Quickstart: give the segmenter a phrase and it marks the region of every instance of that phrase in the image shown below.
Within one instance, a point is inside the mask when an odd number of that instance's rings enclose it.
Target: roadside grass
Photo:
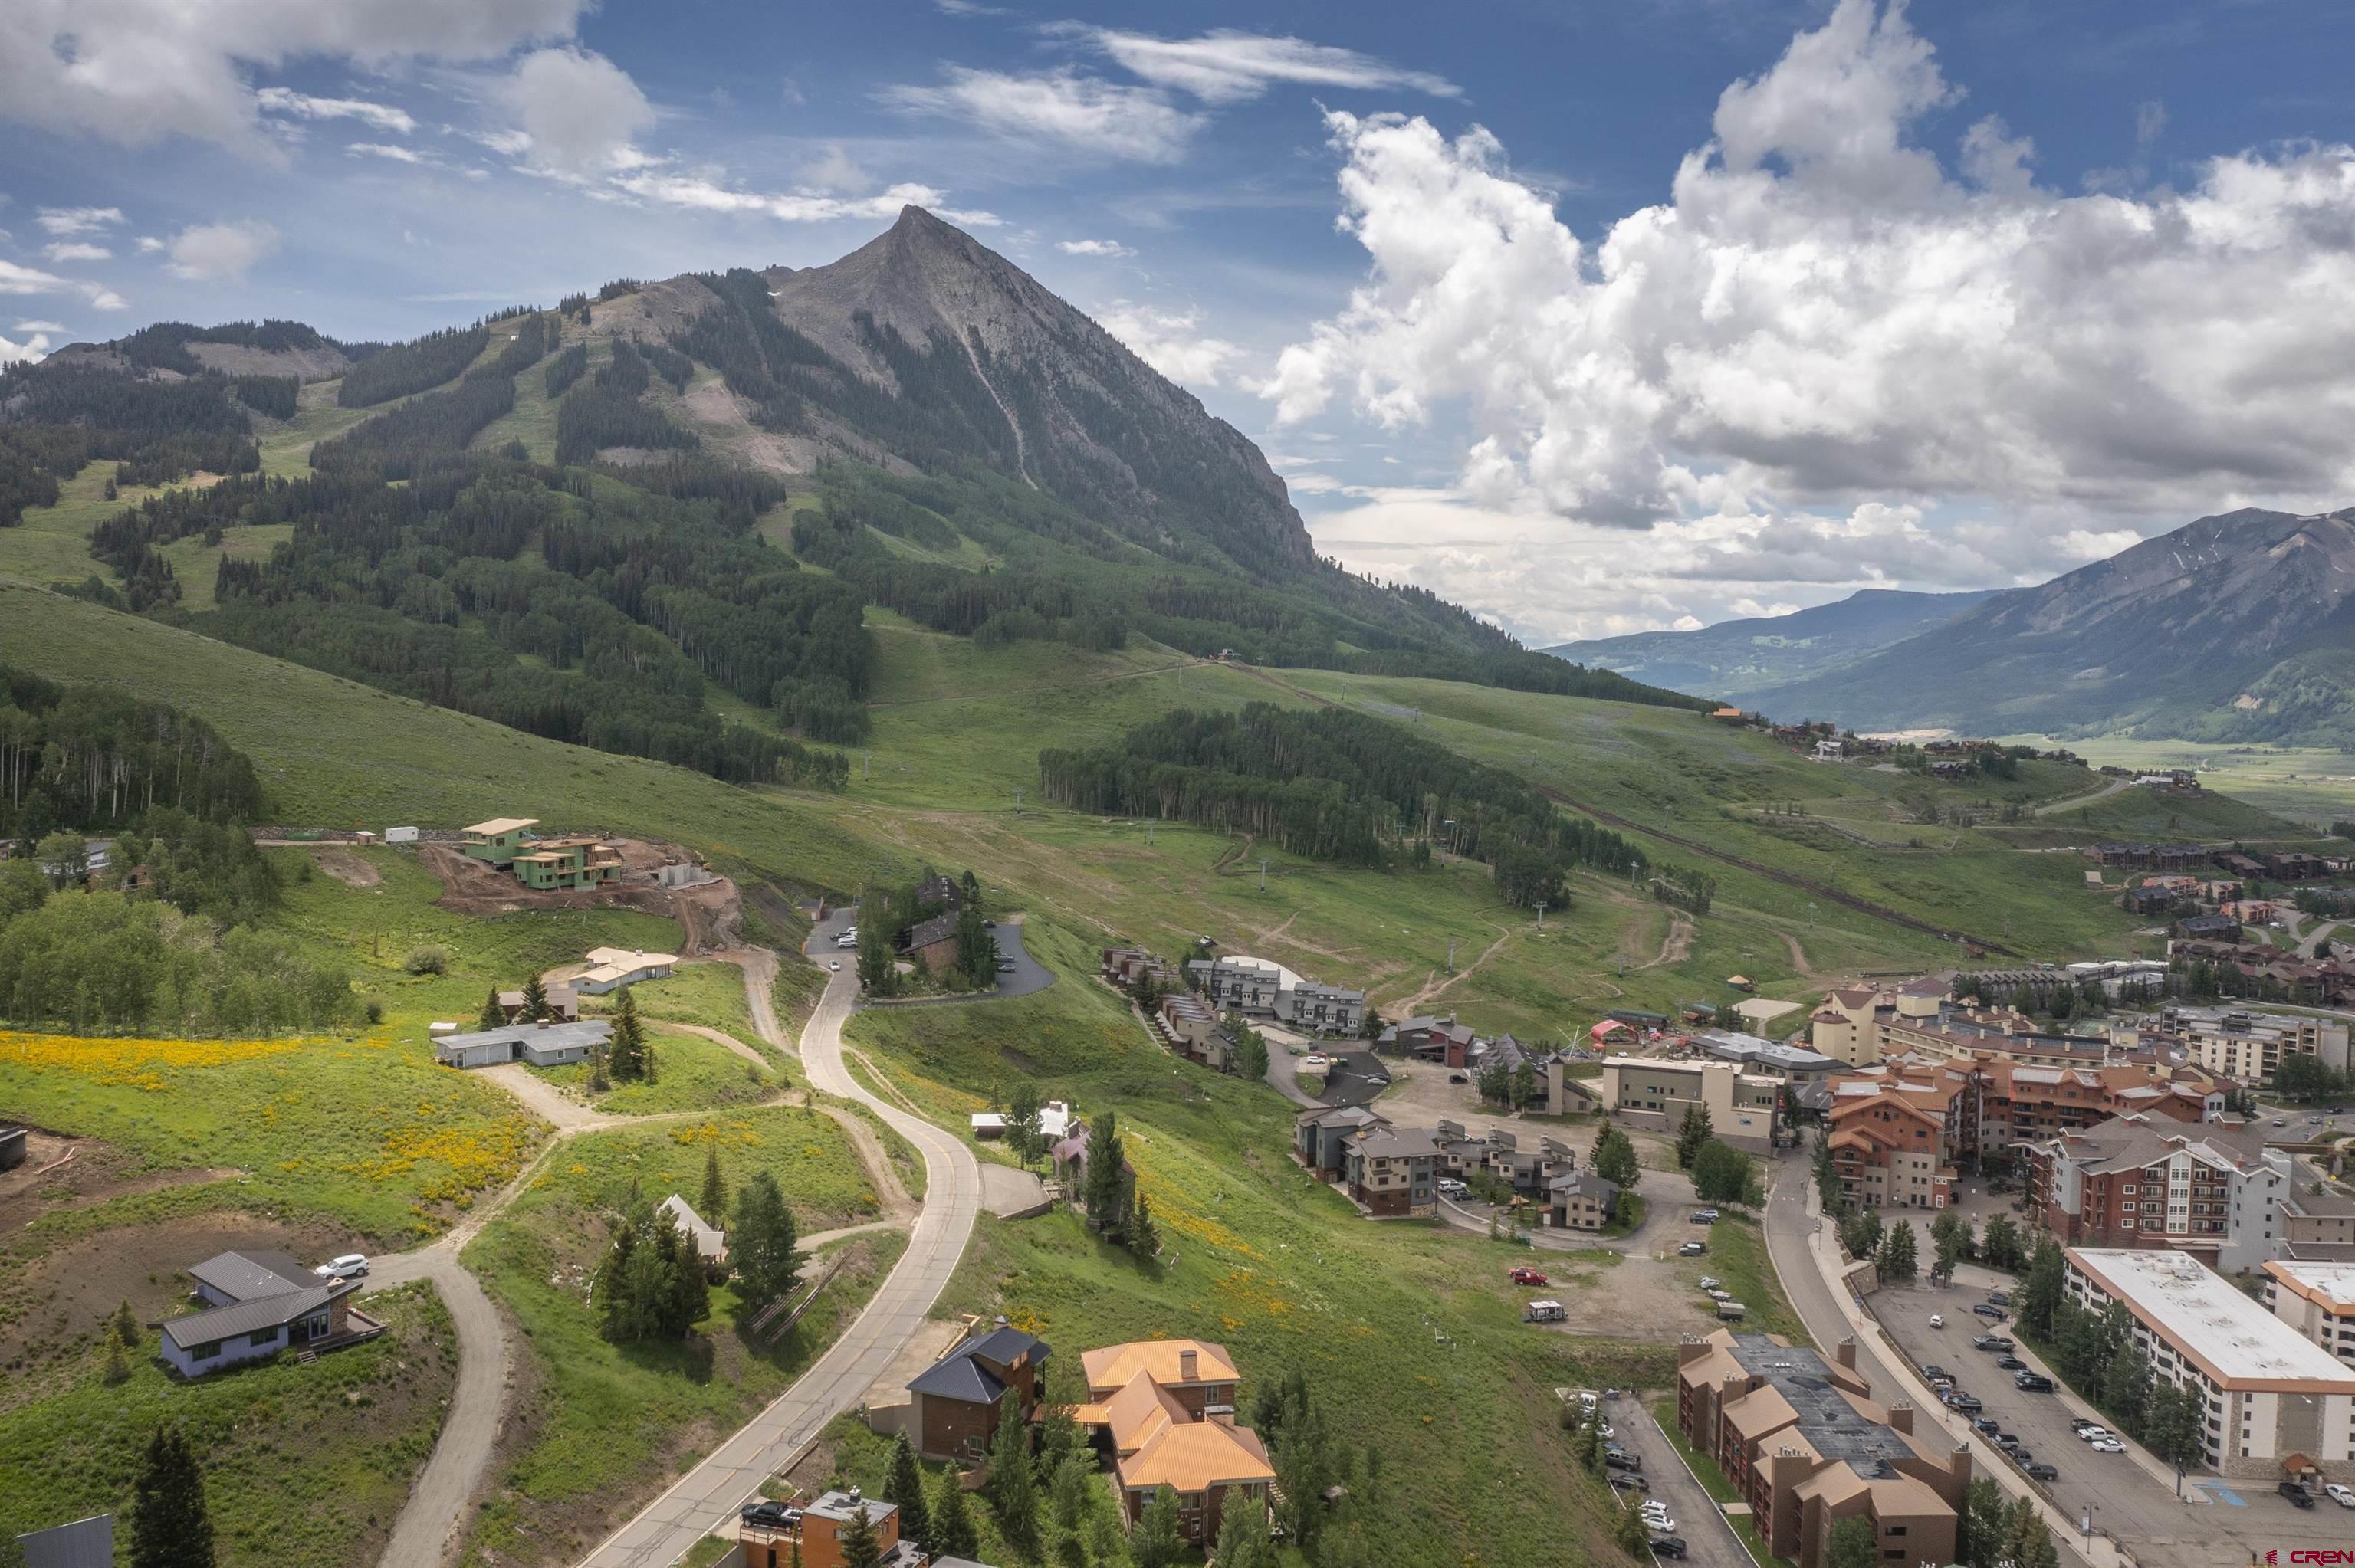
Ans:
[[[430,1286],[411,1285],[369,1295],[365,1309],[388,1324],[387,1334],[298,1366],[290,1356],[187,1382],[166,1371],[154,1352],[155,1335],[133,1357],[131,1380],[116,1387],[104,1383],[104,1346],[93,1341],[79,1379],[62,1393],[18,1405],[0,1392],[0,1538],[129,1507],[140,1454],[159,1425],[177,1423],[202,1458],[219,1562],[227,1568],[323,1568],[375,1559],[432,1447],[456,1373],[457,1353],[450,1319]]]
[[[99,1137],[138,1156],[151,1170],[234,1166],[244,1171],[248,1202],[333,1217],[377,1246],[435,1235],[479,1193],[503,1185],[536,1149],[545,1127],[491,1085],[439,1067],[378,1030],[356,1038],[282,1038],[264,1041],[170,1041],[0,1033],[0,1102],[13,1117],[60,1131]]]
[[[638,1116],[688,1110],[719,1109],[753,1104],[773,1094],[778,1086],[773,1073],[751,1065],[713,1041],[651,1024],[646,1031],[656,1061],[655,1080],[617,1083],[604,1094],[588,1095],[586,1064],[528,1069],[536,1075],[574,1095],[602,1113]]]
[[[1699,1298],[1698,1279],[1704,1274],[1717,1277],[1734,1299],[1744,1304],[1747,1312],[1740,1326],[1742,1331],[1777,1333],[1805,1343],[1807,1334],[1785,1298],[1766,1251],[1763,1234],[1757,1222],[1742,1214],[1728,1213],[1708,1230],[1709,1253],[1699,1258],[1679,1260],[1678,1277]]]
[[[614,1213],[634,1192],[650,1204],[677,1192],[698,1205],[707,1150],[718,1146],[731,1195],[760,1168],[774,1173],[805,1234],[875,1217],[874,1199],[849,1140],[831,1119],[808,1109],[776,1107],[719,1114],[707,1121],[585,1134],[557,1153],[542,1176],[467,1247],[463,1259],[517,1319],[532,1364],[529,1398],[512,1419],[519,1436],[513,1455],[473,1531],[467,1563],[570,1561],[634,1509],[681,1464],[740,1424],[792,1382],[863,1306],[905,1245],[899,1233],[874,1233],[837,1244],[849,1262],[794,1329],[773,1343],[755,1342],[747,1330],[751,1313],[725,1286],[712,1289],[710,1317],[686,1342],[615,1345],[600,1336],[587,1295]]]

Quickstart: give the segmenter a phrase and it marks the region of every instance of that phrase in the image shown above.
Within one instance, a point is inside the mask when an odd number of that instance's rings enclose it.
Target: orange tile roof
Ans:
[[[1256,1433],[1215,1420],[1167,1426],[1132,1457],[1119,1459],[1117,1467],[1122,1486],[1128,1489],[1154,1489],[1166,1485],[1179,1494],[1199,1494],[1213,1487],[1276,1479],[1264,1446]]]
[[[1170,1425],[1187,1424],[1191,1418],[1184,1404],[1156,1383],[1149,1372],[1139,1371],[1127,1384],[1107,1400],[1083,1409],[1102,1411],[1100,1419],[1090,1423],[1085,1415],[1079,1417],[1084,1424],[1102,1425],[1110,1429],[1116,1455],[1135,1454]]]
[[[1190,1340],[1136,1341],[1082,1351],[1082,1361],[1090,1393],[1108,1397],[1111,1392],[1124,1388],[1138,1372],[1148,1372],[1156,1382],[1168,1385],[1188,1382],[1181,1373],[1180,1353],[1189,1350],[1197,1353],[1196,1382],[1236,1382],[1241,1377],[1224,1345]]]

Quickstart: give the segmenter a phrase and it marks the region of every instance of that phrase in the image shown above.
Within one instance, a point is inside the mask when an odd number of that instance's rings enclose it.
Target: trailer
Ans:
[[[1546,1299],[1529,1302],[1525,1311],[1525,1321],[1540,1323],[1550,1322],[1561,1322],[1566,1320],[1566,1310],[1559,1300]]]
[[[1746,1316],[1746,1308],[1742,1302],[1730,1300],[1717,1302],[1716,1316],[1721,1321],[1740,1321]]]

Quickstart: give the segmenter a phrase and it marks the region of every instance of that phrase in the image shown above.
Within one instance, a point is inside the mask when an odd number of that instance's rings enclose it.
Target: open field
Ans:
[[[716,1109],[753,1104],[775,1092],[776,1077],[705,1037],[648,1024],[646,1033],[656,1068],[654,1080],[614,1084],[606,1093],[591,1096],[588,1093],[586,1064],[526,1070],[581,1099],[600,1112],[615,1115],[647,1115],[686,1110]]]
[[[127,1383],[110,1387],[103,1379],[105,1353],[93,1323],[71,1383],[25,1401],[25,1387],[0,1382],[0,1537],[127,1507],[140,1451],[165,1422],[178,1423],[202,1457],[219,1561],[226,1568],[318,1568],[374,1560],[432,1443],[456,1371],[456,1351],[448,1318],[430,1287],[414,1285],[370,1296],[367,1309],[388,1323],[386,1335],[299,1365],[289,1356],[186,1383],[165,1372],[148,1332]]]
[[[783,1389],[853,1316],[896,1259],[904,1239],[896,1233],[875,1233],[837,1245],[849,1262],[799,1324],[774,1342],[756,1342],[747,1327],[751,1314],[726,1287],[712,1290],[710,1318],[686,1342],[616,1345],[600,1336],[585,1297],[616,1211],[635,1194],[653,1204],[677,1191],[697,1202],[708,1151],[717,1146],[731,1193],[760,1169],[773,1172],[805,1234],[876,1217],[875,1199],[847,1137],[830,1118],[813,1111],[779,1107],[720,1113],[707,1120],[586,1134],[559,1149],[540,1178],[467,1247],[464,1260],[521,1328],[528,1368],[489,1499],[473,1531],[466,1561],[478,1563],[568,1561],[638,1506],[677,1461],[699,1453]]]
[[[2179,768],[2197,768],[2205,789],[2225,793],[2251,806],[2294,821],[2308,830],[2327,831],[2331,822],[2355,818],[2355,754],[2335,750],[2261,747],[2226,747],[2182,741],[2145,741],[2106,736],[2066,741],[2066,745],[2096,764],[2155,770]],[[2029,744],[2052,744],[2035,737],[2024,737]]]

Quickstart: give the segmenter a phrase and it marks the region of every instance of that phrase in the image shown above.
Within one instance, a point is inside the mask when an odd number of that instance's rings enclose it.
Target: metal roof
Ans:
[[[186,1272],[198,1282],[240,1302],[300,1290],[318,1283],[311,1269],[281,1250],[227,1251],[189,1267]]]
[[[164,1325],[164,1334],[183,1350],[283,1325],[318,1311],[331,1300],[357,1289],[357,1281],[325,1282],[307,1287],[256,1298],[168,1319]]]

